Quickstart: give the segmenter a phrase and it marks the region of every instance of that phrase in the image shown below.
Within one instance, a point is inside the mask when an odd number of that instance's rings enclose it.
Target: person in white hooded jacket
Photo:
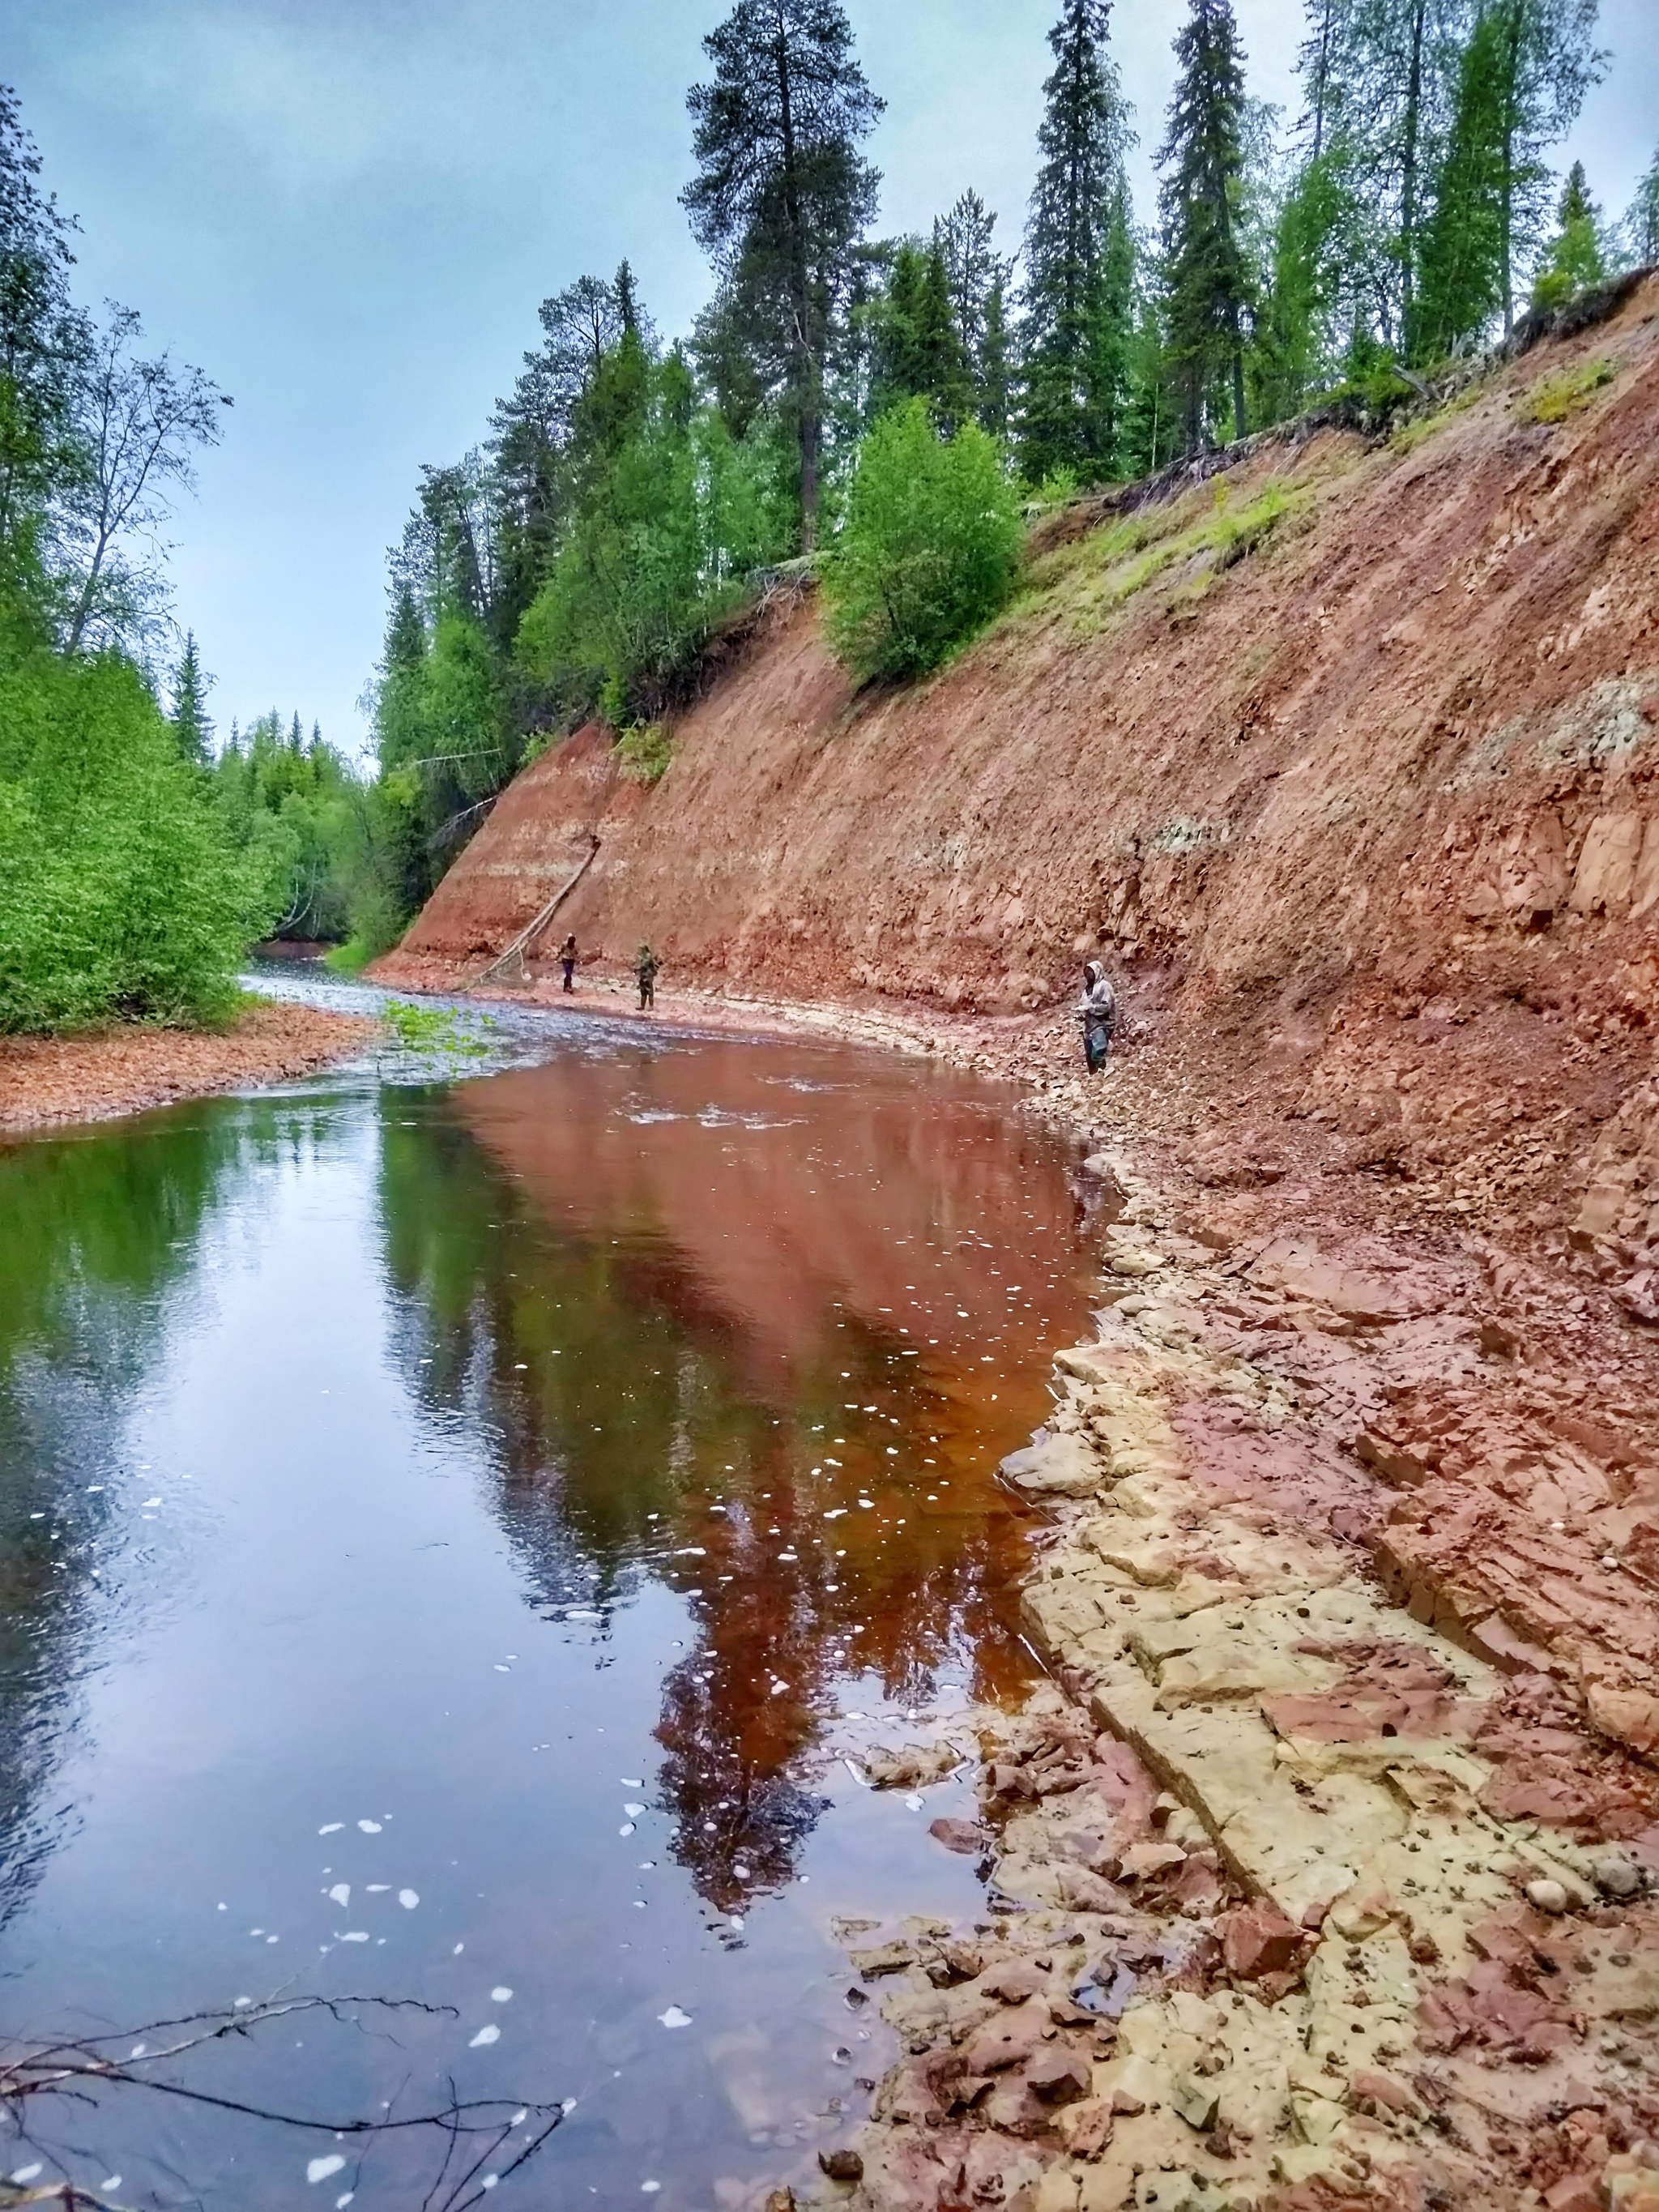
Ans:
[[[1099,1073],[1109,1054],[1117,1014],[1117,1000],[1115,992],[1100,962],[1091,961],[1085,965],[1083,992],[1076,1010],[1081,1030],[1086,1061],[1091,1073]]]

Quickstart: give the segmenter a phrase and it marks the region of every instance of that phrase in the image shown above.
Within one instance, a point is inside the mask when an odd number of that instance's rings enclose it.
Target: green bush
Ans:
[[[135,667],[114,655],[71,661],[40,649],[0,665],[0,1033],[70,1029],[117,1017],[177,1023],[226,1020],[238,1006],[237,972],[246,944],[264,921],[247,872],[233,852],[204,776],[180,757],[173,736]]]
[[[917,398],[883,416],[864,442],[848,498],[845,523],[823,566],[828,629],[834,650],[860,676],[908,678],[934,667],[1000,610],[1012,592],[1020,568],[1024,532],[1018,495],[994,439],[971,422],[946,441],[935,432],[926,402]]]
[[[616,755],[623,774],[634,781],[653,787],[659,782],[672,762],[673,748],[668,728],[659,723],[637,724],[624,731],[616,744]]]

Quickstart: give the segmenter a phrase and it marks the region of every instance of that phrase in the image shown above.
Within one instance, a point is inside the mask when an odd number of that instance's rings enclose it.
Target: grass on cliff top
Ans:
[[[1615,364],[1602,357],[1546,374],[1515,402],[1516,419],[1528,427],[1559,423],[1586,405],[1596,392],[1613,381],[1616,374]]]
[[[1030,568],[1015,611],[1031,611],[1042,603],[1068,616],[1075,628],[1086,634],[1097,631],[1148,585],[1173,568],[1201,560],[1204,565],[1182,589],[1182,601],[1200,598],[1216,576],[1260,547],[1285,520],[1304,509],[1313,495],[1311,489],[1271,478],[1252,497],[1234,504],[1224,477],[1181,500],[1129,515],[1038,557]]]
[[[1398,426],[1389,435],[1388,444],[1389,453],[1403,458],[1416,451],[1425,441],[1449,426],[1484,396],[1486,387],[1486,380],[1474,379],[1429,413],[1413,417]]]

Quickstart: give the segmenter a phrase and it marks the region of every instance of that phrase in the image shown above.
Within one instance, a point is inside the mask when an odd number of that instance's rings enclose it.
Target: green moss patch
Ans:
[[[1173,568],[1201,561],[1200,574],[1187,580],[1178,598],[1184,607],[1201,599],[1215,577],[1261,547],[1284,522],[1310,504],[1313,491],[1273,478],[1247,500],[1233,504],[1224,478],[1166,507],[1131,514],[1034,562],[1018,606],[1027,612],[1061,612],[1084,634],[1096,632],[1148,586]]]
[[[1550,425],[1563,422],[1588,404],[1595,392],[1614,380],[1617,372],[1613,362],[1601,358],[1551,373],[1537,381],[1515,404],[1516,418],[1526,426]]]

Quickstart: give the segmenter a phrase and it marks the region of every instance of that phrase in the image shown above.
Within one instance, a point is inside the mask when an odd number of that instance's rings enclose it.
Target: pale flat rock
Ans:
[[[1100,1456],[1078,1436],[1060,1432],[1012,1453],[1001,1462],[1000,1473],[1014,1487],[1028,1494],[1082,1497],[1095,1494],[1106,1478],[1107,1469]]]
[[[1031,1584],[1022,1595],[1021,1614],[1044,1649],[1056,1656],[1104,1624],[1109,1608],[1100,1595],[1079,1577]]]
[[[1194,1638],[1187,1649],[1164,1660],[1158,1670],[1158,1703],[1166,1708],[1180,1704],[1248,1695],[1317,1694],[1341,1680],[1342,1669],[1334,1662],[1297,1651],[1267,1625],[1251,1622],[1235,1631],[1217,1627]],[[1208,1613],[1198,1613],[1182,1625],[1187,1628],[1210,1620]]]

